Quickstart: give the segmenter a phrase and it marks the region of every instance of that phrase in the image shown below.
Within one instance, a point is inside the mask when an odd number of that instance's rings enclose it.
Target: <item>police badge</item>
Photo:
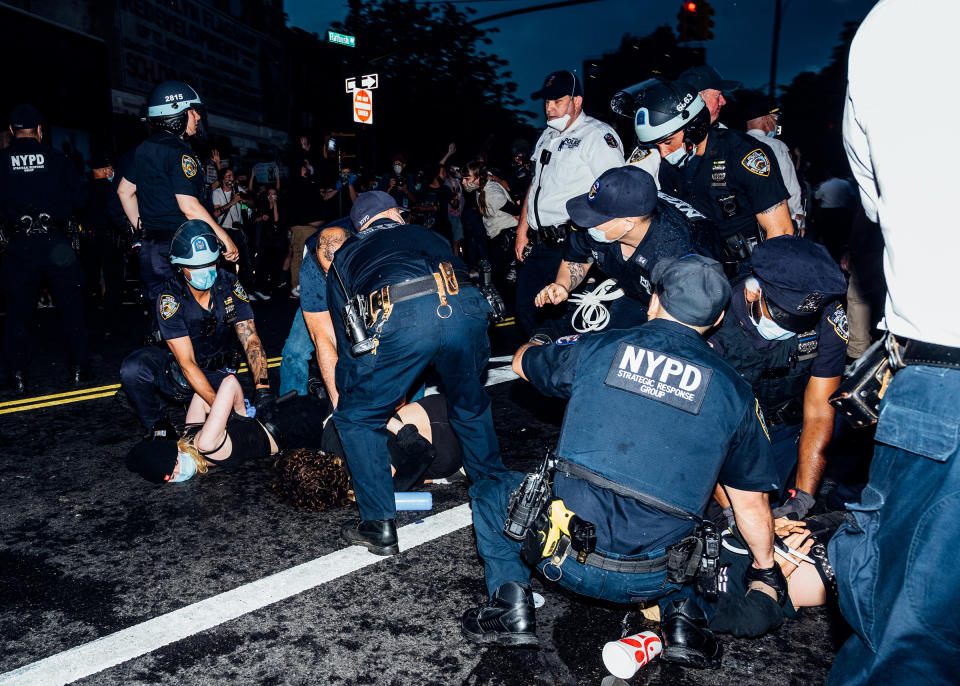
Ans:
[[[183,155],[181,159],[181,165],[183,172],[187,178],[192,178],[197,174],[198,166],[196,161],[191,155]]]
[[[758,148],[747,154],[742,160],[742,165],[749,171],[759,176],[768,177],[770,173],[770,163],[768,158],[764,152]]]

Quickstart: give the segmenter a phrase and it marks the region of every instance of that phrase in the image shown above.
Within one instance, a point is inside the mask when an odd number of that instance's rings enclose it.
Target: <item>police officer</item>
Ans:
[[[647,318],[647,309],[652,291],[650,275],[659,259],[683,256],[691,251],[690,229],[682,214],[667,202],[659,200],[653,178],[639,167],[623,166],[605,171],[587,192],[566,202],[567,211],[577,230],[570,231],[563,248],[563,258],[554,281],[536,294],[536,306],[563,303],[584,279],[594,262],[604,274],[615,281],[615,285],[605,281],[592,292],[574,296],[580,303],[573,317],[574,328],[582,332],[604,329],[608,324],[613,328],[626,328],[643,323]]]
[[[701,96],[685,83],[651,79],[636,87],[635,128],[640,145],[657,147],[663,161],[659,168],[660,187],[665,192],[687,202],[716,223],[724,252],[720,257],[731,275],[747,273],[750,253],[760,240],[794,232],[786,201],[789,197],[770,149],[764,144],[740,132],[710,126],[710,113]]]
[[[96,303],[105,312],[104,325],[108,333],[114,328],[113,317],[120,305],[123,285],[123,258],[120,247],[121,238],[127,221],[119,226],[115,224],[111,206],[112,201],[118,201],[114,180],[115,170],[111,159],[104,153],[90,158],[91,179],[87,183],[89,201],[81,217],[81,230],[80,256],[85,274],[85,292],[90,302]],[[101,272],[104,285],[102,301],[100,295]]]
[[[824,454],[833,434],[834,409],[827,401],[839,385],[844,366],[848,333],[845,308],[836,300],[846,292],[845,278],[824,247],[799,237],[782,236],[760,243],[753,252],[752,277],[734,283],[735,294],[722,327],[711,338],[711,343],[751,385],[767,420],[780,482],[786,486],[793,467],[797,468],[795,486],[784,503],[775,510],[775,515],[802,519],[813,504],[826,462]],[[717,500],[726,505],[721,492]]]
[[[328,271],[326,300],[333,317],[338,355],[334,377],[339,396],[334,416],[352,476],[361,521],[345,523],[340,535],[350,543],[363,545],[379,556],[398,553],[394,498],[385,425],[419,374],[431,363],[441,378],[447,396],[449,420],[462,445],[466,472],[475,483],[504,468],[492,422],[491,403],[479,378],[489,358],[489,341],[486,334],[490,305],[471,283],[465,267],[442,237],[421,226],[405,225],[393,198],[380,190],[359,194],[349,216],[359,233],[343,238],[342,245],[325,248],[334,254],[331,264],[323,254],[320,261]],[[349,338],[341,312],[359,297],[369,311]]]
[[[199,220],[207,223],[224,246],[224,258],[230,261],[238,260],[237,248],[224,230],[214,220],[201,202],[204,184],[200,161],[185,140],[191,137],[204,138],[204,106],[197,92],[187,84],[177,81],[164,81],[154,88],[147,102],[147,118],[152,134],[136,148],[133,164],[125,171],[117,190],[127,217],[133,227],[143,228],[143,238],[139,261],[145,294],[150,303],[157,299],[162,284],[174,276],[169,259],[169,250],[174,232],[187,220]]]
[[[504,534],[508,497],[525,476],[511,471],[471,487],[475,527],[490,603],[466,612],[460,625],[469,641],[507,645],[535,645],[538,639],[527,564],[535,564],[547,578],[581,594],[625,604],[660,598],[665,659],[699,667],[718,664],[722,652],[690,585],[680,585],[685,576],[667,575],[667,562],[687,548],[719,477],[733,500],[739,526],[754,556],[745,582],[759,581],[774,588],[782,606],[786,584],[773,557],[773,523],[764,492],[776,484],[764,424],[751,390],[734,369],[709,347],[701,334],[720,321],[731,290],[719,263],[709,258],[693,255],[661,260],[654,269],[649,323],[626,330],[612,330],[547,345],[528,343],[516,352],[512,368],[545,394],[570,399],[556,452],[556,467],[549,516],[540,517],[521,543]],[[699,558],[689,553],[677,565],[696,564]],[[558,541],[555,548],[545,550],[544,542]]]
[[[267,359],[257,333],[248,297],[235,275],[216,266],[222,251],[216,237],[205,221],[191,220],[183,224],[175,233],[168,252],[170,261],[179,274],[161,285],[156,301],[156,318],[169,352],[153,346],[143,347],[126,357],[121,366],[121,384],[144,426],[151,429],[164,419],[165,398],[180,401],[187,401],[195,391],[210,405],[221,382],[229,373],[226,368],[236,369],[234,349],[238,337],[257,388],[254,404],[260,420],[270,423],[277,399],[269,386]]]
[[[46,278],[60,313],[68,346],[69,380],[77,387],[86,380],[87,344],[81,293],[82,270],[66,233],[66,227],[72,213],[86,203],[86,194],[81,178],[72,164],[64,155],[41,143],[43,132],[40,113],[31,104],[16,106],[11,112],[9,126],[14,137],[10,146],[2,152],[3,169],[0,173],[0,209],[9,239],[2,270],[8,317],[6,332],[6,360],[15,392],[26,393],[30,344],[28,329],[41,281]]]
[[[612,127],[589,116],[582,111],[583,93],[579,79],[570,71],[558,71],[548,75],[541,90],[533,94],[532,98],[544,100],[547,127],[538,140],[531,157],[534,165],[533,173],[520,216],[515,244],[517,259],[523,262],[517,280],[517,318],[529,336],[538,325],[537,321],[562,318],[564,312],[550,311],[537,313],[534,301],[536,294],[546,285],[553,281],[562,260],[562,248],[570,224],[565,205],[567,200],[588,190],[595,179],[608,169],[624,165],[621,141]]]

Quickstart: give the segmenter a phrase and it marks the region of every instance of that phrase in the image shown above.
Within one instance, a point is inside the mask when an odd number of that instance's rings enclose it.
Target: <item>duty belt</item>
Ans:
[[[624,560],[607,557],[595,552],[588,554],[582,561],[578,555],[577,560],[584,564],[608,571],[631,574],[654,573],[666,570],[667,566],[668,554],[652,559],[640,558]]]
[[[384,311],[384,321],[397,303],[433,294],[439,296],[438,316],[445,318],[449,317],[451,312],[447,303],[447,296],[457,295],[460,291],[460,284],[473,286],[468,273],[455,271],[449,262],[442,262],[440,266],[440,271],[396,284],[383,287],[369,294],[367,298],[369,305],[364,318],[367,326],[373,326],[380,311]],[[441,308],[447,308],[446,317],[441,314]]]
[[[561,246],[565,241],[567,231],[571,226],[568,222],[563,224],[538,227],[534,233],[533,239],[536,244],[545,244],[553,246]]]
[[[960,369],[960,348],[950,347],[893,335],[895,345],[888,343],[888,352],[892,364],[897,368],[914,365],[941,367],[953,369]]]

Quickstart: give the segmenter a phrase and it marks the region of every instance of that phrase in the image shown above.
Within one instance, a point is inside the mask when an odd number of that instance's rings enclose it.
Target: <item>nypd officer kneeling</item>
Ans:
[[[138,349],[123,360],[120,373],[122,386],[145,427],[153,429],[164,417],[165,398],[185,403],[196,391],[207,404],[212,404],[218,387],[230,372],[224,370],[234,361],[235,342],[234,329],[243,348],[257,388],[254,402],[260,422],[272,422],[277,397],[269,388],[267,359],[255,327],[253,312],[247,295],[234,274],[216,267],[222,250],[216,236],[203,220],[191,220],[184,223],[175,233],[169,249],[170,261],[180,274],[162,283],[156,301],[156,315],[160,333],[168,345],[170,353],[151,345]]]
[[[507,508],[527,501],[510,495],[525,478],[512,471],[471,487],[475,528],[490,598],[489,604],[466,612],[461,623],[463,634],[472,641],[505,645],[537,645],[535,616],[527,564],[535,565],[546,578],[580,594],[625,604],[660,598],[665,659],[697,667],[717,665],[723,650],[710,631],[690,580],[699,564],[705,591],[719,551],[716,530],[701,520],[717,478],[724,485],[734,505],[738,524],[755,560],[745,573],[745,586],[757,582],[772,587],[782,605],[787,584],[773,558],[773,522],[765,492],[774,486],[775,473],[769,458],[769,442],[750,387],[709,346],[701,335],[720,321],[731,291],[720,264],[707,257],[692,255],[660,261],[652,274],[655,290],[649,309],[650,322],[631,329],[606,331],[548,345],[526,344],[516,352],[512,368],[544,393],[570,399],[553,464],[552,494],[526,533],[520,507]]]
[[[488,317],[492,309],[479,290],[473,286],[462,262],[452,254],[449,244],[437,234],[421,226],[404,224],[394,199],[382,191],[372,191],[358,195],[349,215],[359,233],[346,237],[338,247],[328,268],[327,299],[330,311],[345,315],[333,317],[338,355],[335,371],[337,404],[333,415],[350,469],[361,521],[345,523],[340,532],[345,541],[365,546],[379,556],[399,553],[395,521],[395,502],[386,423],[425,367],[433,364],[447,396],[449,421],[462,446],[464,467],[470,479],[477,483],[494,473],[505,471],[492,421],[491,402],[480,379],[489,357]]]

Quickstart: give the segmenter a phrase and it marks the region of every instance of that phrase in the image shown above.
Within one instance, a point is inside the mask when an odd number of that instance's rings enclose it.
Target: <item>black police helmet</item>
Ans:
[[[204,134],[203,118],[205,114],[203,103],[198,93],[188,84],[178,81],[164,81],[156,86],[148,98],[146,117],[152,127],[182,137],[186,132],[188,120],[188,111],[192,109],[201,114],[201,123],[198,124],[196,137],[202,138]]]
[[[697,91],[682,83],[653,78],[635,85],[615,95],[611,105],[617,104],[618,108],[628,111],[627,104],[630,95],[635,101],[629,105],[633,108],[634,126],[639,144],[651,146],[681,130],[684,130],[684,143],[689,146],[696,146],[706,137],[710,122],[708,109]]]
[[[221,250],[217,237],[211,228],[204,221],[195,219],[183,223],[174,234],[170,247],[169,259],[172,264],[188,267],[201,267],[215,263],[220,256]]]

